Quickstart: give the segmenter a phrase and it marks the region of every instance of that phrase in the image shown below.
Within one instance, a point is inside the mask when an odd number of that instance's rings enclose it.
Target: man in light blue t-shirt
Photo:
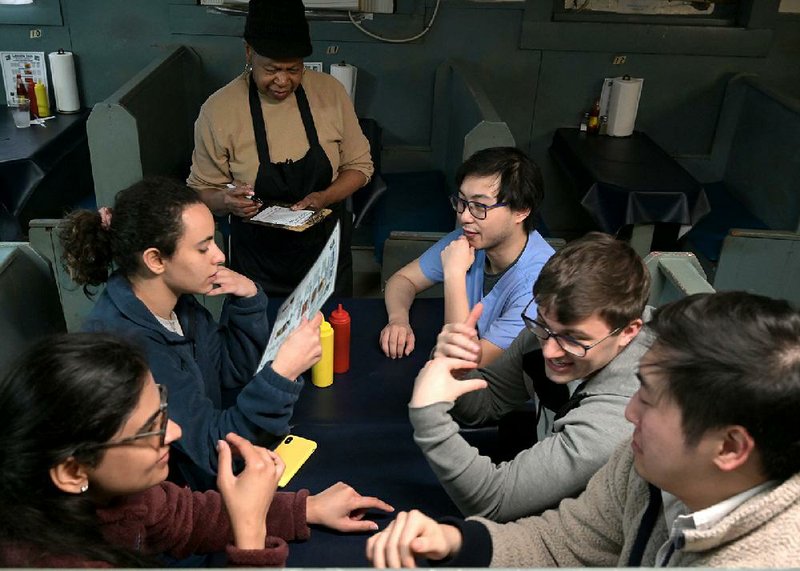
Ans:
[[[480,350],[479,363],[486,366],[506,349],[524,326],[520,315],[532,298],[532,287],[543,265],[554,251],[534,228],[533,216],[543,200],[543,183],[540,169],[521,151],[512,147],[496,147],[475,152],[458,170],[455,178],[460,191],[450,199],[458,215],[459,228],[445,236],[418,258],[397,271],[387,282],[385,295],[388,323],[381,332],[380,343],[385,354],[392,358],[407,356],[414,348],[414,335],[409,322],[409,311],[416,294],[440,282],[444,283],[445,323],[463,323],[476,303],[483,302],[483,311],[477,324]]]

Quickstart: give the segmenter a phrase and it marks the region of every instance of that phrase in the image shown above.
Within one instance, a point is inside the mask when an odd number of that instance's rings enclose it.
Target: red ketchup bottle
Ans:
[[[30,103],[30,118],[34,119],[38,118],[38,103],[35,92],[35,85],[32,77],[27,77],[26,75],[25,82],[26,89]]]
[[[349,370],[350,354],[350,335],[351,321],[349,313],[339,304],[338,308],[331,312],[329,320],[334,332],[334,346],[333,369],[334,373],[344,373]]]
[[[22,79],[21,74],[17,74],[16,79],[17,83],[16,90],[16,95],[18,100],[22,98],[28,99],[28,95],[25,83]]]

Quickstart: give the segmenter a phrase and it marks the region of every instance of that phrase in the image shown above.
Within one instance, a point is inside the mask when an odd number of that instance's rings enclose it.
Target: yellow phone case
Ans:
[[[317,446],[316,442],[299,436],[289,435],[273,450],[281,457],[285,464],[285,469],[283,474],[279,481],[278,486],[280,488],[284,487],[297,472],[315,450]]]

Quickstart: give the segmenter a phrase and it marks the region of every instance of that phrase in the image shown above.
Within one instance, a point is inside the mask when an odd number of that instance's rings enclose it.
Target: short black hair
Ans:
[[[800,471],[800,424],[797,419],[800,408],[800,313],[787,302],[744,292],[724,292],[713,294],[695,294],[658,309],[650,324],[658,337],[653,349],[660,358],[656,365],[665,375],[667,396],[675,401],[682,413],[682,423],[687,445],[696,444],[706,431],[730,425],[742,425],[754,439],[764,471],[770,479],[784,480]]]
[[[497,202],[507,202],[510,209],[518,211],[530,210],[529,214],[522,224],[527,234],[535,229],[535,215],[544,199],[544,185],[541,170],[525,153],[515,147],[493,147],[474,152],[458,169],[455,176],[456,187],[460,187],[465,178],[472,176],[486,176],[497,175],[501,178]]]

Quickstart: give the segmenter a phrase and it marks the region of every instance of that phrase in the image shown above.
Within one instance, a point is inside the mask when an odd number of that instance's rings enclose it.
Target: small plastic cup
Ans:
[[[30,125],[30,100],[23,98],[17,99],[17,105],[11,108],[12,113],[15,125],[18,128],[28,128]]]

